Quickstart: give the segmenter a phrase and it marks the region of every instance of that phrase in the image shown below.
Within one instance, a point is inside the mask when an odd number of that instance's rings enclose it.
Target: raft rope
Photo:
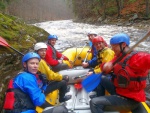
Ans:
[[[87,105],[89,105],[88,100],[85,98],[81,98],[80,97],[79,102],[84,103]]]

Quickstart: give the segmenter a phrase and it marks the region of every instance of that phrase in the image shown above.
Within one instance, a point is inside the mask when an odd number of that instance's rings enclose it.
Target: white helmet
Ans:
[[[94,31],[89,31],[87,35],[96,35],[98,34]]]
[[[47,49],[47,45],[46,44],[42,42],[39,42],[35,44],[34,49],[36,51],[40,50],[38,49],[43,49],[43,48]]]

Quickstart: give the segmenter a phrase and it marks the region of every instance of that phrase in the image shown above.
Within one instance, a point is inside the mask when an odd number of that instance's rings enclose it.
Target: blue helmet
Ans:
[[[119,34],[117,34],[113,36],[110,40],[110,44],[118,44],[124,42],[129,46],[130,42],[130,38],[127,34],[121,33]]]
[[[48,38],[48,40],[53,39],[59,40],[58,39],[57,35],[49,35]]]
[[[39,62],[41,58],[40,57],[37,53],[33,52],[28,52],[28,53],[24,55],[22,59],[22,63],[26,62],[27,61],[30,59],[35,58],[39,59]]]

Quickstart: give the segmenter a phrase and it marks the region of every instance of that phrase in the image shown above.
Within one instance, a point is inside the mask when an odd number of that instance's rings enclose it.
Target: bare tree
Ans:
[[[116,0],[117,7],[118,11],[118,17],[120,17],[120,13],[121,9],[123,9],[124,0]]]
[[[149,17],[150,14],[149,9],[150,11],[149,4],[149,0],[145,0],[146,2],[146,17]]]

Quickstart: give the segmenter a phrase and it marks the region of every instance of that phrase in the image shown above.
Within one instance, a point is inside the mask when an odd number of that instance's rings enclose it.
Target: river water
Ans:
[[[108,25],[97,25],[99,26],[82,23],[78,23],[74,22],[71,20],[63,20],[61,21],[51,21],[39,23],[34,24],[34,25],[39,27],[42,28],[48,32],[48,33],[57,35],[59,40],[57,41],[56,48],[59,49],[67,49],[65,48],[76,46],[76,47],[84,45],[86,41],[88,41],[87,33],[90,31],[94,31],[104,38],[109,45],[109,41],[112,36],[117,33],[127,33],[131,38],[131,46],[134,44],[141,38],[145,35],[147,31],[140,29],[134,28],[134,26],[126,26]],[[140,45],[136,48],[137,50],[146,51],[150,53],[150,46],[149,40],[150,42],[150,37],[146,39],[146,40],[139,44]]]

